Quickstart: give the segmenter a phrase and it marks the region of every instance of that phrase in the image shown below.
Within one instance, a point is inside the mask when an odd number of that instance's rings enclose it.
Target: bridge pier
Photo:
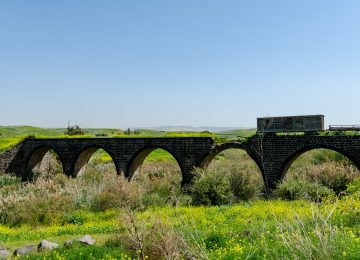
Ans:
[[[195,176],[194,175],[194,171],[195,167],[200,167],[200,165],[192,162],[186,162],[181,165],[182,177],[181,186],[184,191],[186,191],[192,183]]]
[[[266,195],[270,195],[277,186],[277,185],[280,181],[280,179],[278,177],[279,173],[276,168],[274,169],[273,167],[269,166],[267,162],[264,162],[264,167],[263,165],[264,171],[263,175],[264,185],[264,191]]]
[[[71,163],[71,161],[66,161],[64,162],[63,163],[63,172],[66,176],[71,177],[76,177],[76,175],[74,175],[73,167],[74,168],[72,161]]]

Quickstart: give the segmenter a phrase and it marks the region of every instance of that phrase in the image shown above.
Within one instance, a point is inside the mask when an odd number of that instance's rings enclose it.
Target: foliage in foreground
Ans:
[[[45,173],[39,175],[34,183],[21,183],[14,176],[1,176],[0,181],[0,246],[14,248],[29,242],[36,243],[42,239],[48,239],[61,244],[70,236],[94,235],[99,243],[94,247],[62,247],[52,252],[44,252],[32,255],[32,259],[134,259],[223,259],[356,259],[360,250],[360,179],[354,179],[357,172],[349,172],[350,166],[342,164],[332,165],[328,160],[318,165],[301,166],[309,170],[304,174],[300,174],[300,168],[291,169],[285,183],[275,192],[285,192],[285,198],[296,201],[270,200],[266,201],[260,200],[262,187],[261,176],[255,166],[242,159],[240,164],[231,152],[217,157],[207,171],[199,171],[195,184],[198,188],[191,193],[193,205],[227,204],[216,206],[189,206],[192,200],[180,191],[181,174],[174,161],[163,161],[161,169],[158,162],[147,162],[134,177],[134,181],[130,182],[115,174],[115,167],[110,164],[100,164],[96,161],[91,162],[85,174],[76,179],[67,178],[59,172],[62,167],[51,164],[46,167]],[[336,196],[333,186],[326,187],[327,183],[333,183],[332,178],[337,172],[346,173],[339,183],[347,183],[346,187]],[[299,189],[299,182],[303,183],[303,188]],[[329,182],[320,182],[326,177]]]
[[[260,198],[264,184],[259,170],[255,164],[249,160],[247,155],[243,152],[233,151],[229,151],[226,153],[221,153],[207,169],[195,169],[195,177],[190,190],[193,204],[198,205],[218,205],[235,203],[241,201],[246,201]]]
[[[33,259],[46,256],[46,259],[78,259],[80,251],[88,260],[92,256],[97,259],[120,259],[125,256],[137,259],[182,259],[253,259],[357,259],[360,248],[360,201],[351,195],[332,201],[325,201],[321,206],[305,201],[264,201],[260,200],[231,206],[199,207],[172,207],[152,208],[145,211],[124,210],[120,212],[110,211],[106,214],[108,219],[104,220],[104,213],[81,213],[84,217],[84,222],[76,224],[69,224],[77,234],[83,232],[89,224],[94,225],[94,230],[86,230],[92,234],[97,234],[95,226],[101,226],[104,221],[117,229],[101,230],[109,236],[93,248],[67,248],[63,247],[53,252],[35,254]],[[0,226],[1,233],[6,233],[0,240],[7,236],[8,241],[25,240],[34,239],[40,230],[24,226],[15,228],[7,228]],[[61,226],[51,225],[42,228],[42,238],[63,236],[68,234],[66,229],[61,233],[57,233]]]

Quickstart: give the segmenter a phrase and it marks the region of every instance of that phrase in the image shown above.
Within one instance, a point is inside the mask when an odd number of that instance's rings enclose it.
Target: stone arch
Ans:
[[[267,185],[267,180],[263,170],[259,161],[254,155],[250,153],[245,143],[233,142],[232,143],[216,144],[211,150],[202,162],[200,166],[203,168],[208,168],[207,173],[220,173],[228,176],[234,195],[238,198],[244,199],[259,195],[266,191]],[[224,152],[222,155],[225,160],[214,160],[216,156],[222,152]]]
[[[63,172],[65,172],[64,165],[63,161],[60,155],[55,148],[51,147],[47,145],[43,145],[35,148],[30,152],[28,157],[26,161],[26,176],[22,176],[28,180],[33,178],[33,172],[36,168],[40,167],[41,163],[43,160],[45,155],[50,151],[54,151],[56,154],[62,167]]]
[[[150,147],[146,147],[139,150],[133,155],[130,161],[127,166],[126,175],[126,177],[130,180],[134,175],[137,169],[141,166],[148,155],[155,150],[160,149],[161,149],[167,152],[172,156],[174,157],[183,175],[184,171],[183,166],[181,162],[177,156],[167,148],[159,146],[152,146]]]
[[[325,149],[337,152],[347,158],[360,170],[360,165],[356,158],[354,157],[349,153],[342,149],[335,146],[323,145],[310,145],[312,146],[307,146],[297,150],[289,155],[284,162],[281,168],[281,176],[278,177],[279,181],[282,181],[287,173],[290,167],[297,158],[303,154],[304,154],[309,151],[319,149]]]
[[[73,168],[72,173],[72,177],[76,177],[80,175],[85,172],[86,168],[87,165],[90,159],[95,152],[101,149],[105,151],[111,158],[115,165],[116,170],[118,174],[120,173],[116,163],[115,164],[114,156],[107,149],[100,146],[88,146],[80,151],[76,157]]]
[[[232,143],[227,143],[215,145],[209,152],[202,160],[200,164],[201,169],[202,168],[206,168],[211,162],[215,157],[217,155],[223,151],[227,150],[228,149],[240,149],[246,151],[247,153],[250,157],[256,164],[260,170],[262,174],[262,176],[265,182],[263,167],[262,166],[261,160],[258,159],[258,158],[248,151],[248,148],[242,143],[234,142],[230,142]]]

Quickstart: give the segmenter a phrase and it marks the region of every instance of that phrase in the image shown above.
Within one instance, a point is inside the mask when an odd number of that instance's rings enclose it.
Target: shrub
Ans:
[[[274,190],[273,195],[274,197],[282,199],[289,200],[304,199],[316,202],[321,202],[325,198],[330,196],[334,194],[332,190],[320,184],[316,183],[307,182],[302,180],[291,180],[293,181],[284,182],[278,185],[277,189]]]
[[[236,201],[248,200],[258,198],[264,186],[262,176],[260,171],[253,160],[243,151],[236,149],[229,149],[219,154],[211,163],[207,169],[214,172],[216,171],[225,176],[229,179],[230,187],[233,196]]]
[[[63,216],[64,222],[65,223],[73,224],[78,225],[79,225],[83,224],[86,220],[85,213],[84,213],[81,211],[75,211],[77,212],[72,212],[68,213]]]
[[[191,252],[189,249],[191,247],[185,240],[179,232],[165,224],[163,220],[159,218],[154,221],[145,220],[137,218],[132,211],[128,211],[121,216],[121,225],[123,232],[116,236],[115,240],[121,241],[119,244],[124,246],[129,250],[136,253],[136,258],[141,259],[195,259]]]
[[[232,196],[230,181],[228,177],[224,172],[207,170],[197,169],[195,172],[196,176],[194,181],[190,189],[190,192],[192,199],[193,204],[198,205],[218,205],[231,203],[233,200],[233,194]]]
[[[48,224],[59,221],[63,212],[67,212],[74,209],[73,199],[71,195],[59,185],[50,179],[39,178],[36,182],[19,186],[16,188],[1,194],[0,199],[0,222],[5,224],[14,225],[18,225],[26,223],[31,225]]]
[[[64,133],[66,135],[72,136],[75,135],[83,135],[85,134],[85,130],[79,127],[81,126],[78,125],[72,126],[68,125],[67,128]]]
[[[240,168],[239,167],[235,168],[233,167],[229,168],[229,177],[230,185],[232,193],[236,198],[238,200],[245,200],[245,201],[259,197],[261,190],[263,187],[263,181],[259,178],[258,174],[255,169],[245,165]]]
[[[357,178],[350,183],[348,184],[347,189],[348,190],[346,190],[348,194],[357,195],[360,197],[360,177]]]
[[[113,208],[120,208],[127,207],[135,209],[141,207],[141,202],[143,191],[139,185],[133,182],[129,182],[124,176],[121,175],[111,179],[113,180],[107,183],[105,187],[99,193],[94,196],[93,202],[91,208],[96,211],[102,211]]]
[[[359,176],[359,172],[354,166],[345,164],[339,164],[334,162],[330,163],[323,164],[314,170],[314,176],[317,176],[316,181],[333,190],[336,194],[340,194],[342,192],[346,190],[348,184],[356,178],[356,176]]]
[[[29,224],[34,226],[46,224],[50,224],[59,222],[63,213],[74,209],[73,205],[71,202],[71,197],[67,196],[59,196],[53,195],[46,198],[44,197],[32,197],[26,200],[20,201],[16,201],[8,200],[5,202],[3,201],[0,207],[2,212],[0,214],[0,219],[1,223],[7,224],[11,226],[15,226],[23,224]],[[6,211],[3,210],[5,207]]]
[[[166,161],[161,163],[161,167],[159,167],[159,162],[147,161],[139,168],[137,172],[133,177],[133,181],[139,184],[145,190],[143,198],[143,206],[163,206],[167,204],[176,205],[182,201],[182,197],[184,196],[181,192],[181,173],[179,167],[175,161]]]
[[[308,182],[315,182],[323,185],[328,188],[332,189],[336,194],[340,194],[342,192],[346,190],[348,184],[358,176],[360,171],[353,166],[348,164],[342,163],[331,162],[327,162],[319,165],[313,165],[306,167],[298,169],[289,176],[286,177],[287,180],[302,180]]]

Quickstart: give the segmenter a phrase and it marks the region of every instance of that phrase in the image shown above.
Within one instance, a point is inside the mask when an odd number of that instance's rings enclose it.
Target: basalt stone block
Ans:
[[[0,249],[0,259],[5,259],[9,258],[11,254],[10,253],[7,249],[1,248]]]
[[[60,246],[56,243],[53,243],[46,240],[42,240],[38,246],[38,249],[41,250],[52,250],[57,248]]]
[[[28,245],[23,247],[22,247],[15,250],[14,255],[15,256],[25,255],[29,253],[33,252],[37,250],[37,247],[34,245]]]
[[[86,235],[78,239],[78,241],[84,244],[88,245],[92,245],[97,241],[94,239],[89,235]]]

